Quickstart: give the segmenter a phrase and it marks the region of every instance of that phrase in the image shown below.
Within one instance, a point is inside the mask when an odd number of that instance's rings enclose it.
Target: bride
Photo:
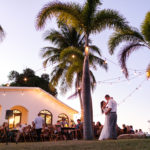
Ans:
[[[105,116],[105,120],[104,125],[101,132],[99,139],[100,140],[104,140],[109,138],[109,132],[110,134],[109,129],[110,131],[109,126],[109,122],[107,121],[109,121],[108,117],[110,116],[106,115]],[[102,113],[104,113],[108,110],[107,105],[108,104],[104,101],[101,102],[101,107]]]

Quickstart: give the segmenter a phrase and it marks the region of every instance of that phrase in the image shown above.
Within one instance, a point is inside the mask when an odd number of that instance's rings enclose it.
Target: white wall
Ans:
[[[10,109],[15,106],[19,106],[17,105],[24,107],[28,112],[28,116],[27,123],[30,124],[35,118],[40,111],[45,109],[51,112],[53,116],[53,117],[52,123],[55,124],[58,119],[58,115],[62,113],[64,113],[68,115],[69,119],[73,119],[73,113],[69,108],[65,107],[62,105],[57,103],[57,102],[54,98],[49,96],[43,92],[35,90],[28,90],[26,91],[5,91],[5,96],[3,95],[3,91],[0,91],[0,99],[1,111],[0,124],[2,124],[5,120],[5,114],[7,109]]]

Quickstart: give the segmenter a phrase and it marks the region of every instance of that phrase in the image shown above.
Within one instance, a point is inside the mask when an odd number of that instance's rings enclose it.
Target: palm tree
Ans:
[[[0,42],[2,40],[5,34],[4,35],[4,31],[1,25],[0,26]]]
[[[150,51],[150,12],[148,12],[141,26],[141,32],[134,28],[130,28],[130,29],[118,32],[113,33],[109,40],[109,50],[111,54],[113,54],[117,46],[119,46],[120,43],[125,42],[127,42],[126,43],[121,50],[120,54],[119,55],[119,61],[124,73],[127,78],[128,76],[128,72],[126,64],[127,59],[133,51],[138,50],[140,48],[145,47],[149,49]],[[150,71],[150,66],[149,68],[148,66],[147,73],[149,69]]]
[[[84,52],[84,44],[85,46],[84,38],[83,34],[78,33],[75,29],[64,24],[59,24],[60,30],[60,31],[53,30],[46,32],[45,36],[45,40],[49,41],[55,45],[57,46],[55,47],[44,47],[42,50],[42,56],[44,59],[44,66],[46,67],[48,63],[53,63],[51,64],[57,63],[54,68],[51,74],[51,79],[50,84],[54,86],[57,86],[59,81],[61,86],[61,90],[62,92],[66,92],[69,87],[70,89],[74,83],[75,85],[75,92],[76,93],[69,97],[77,96],[78,95],[79,96],[81,111],[81,119],[83,122],[83,106],[81,94],[81,85],[83,68]],[[99,49],[96,46],[92,45],[89,47],[91,48],[91,52],[89,56],[90,60],[90,64],[91,68],[95,69],[97,68],[96,64],[97,65],[101,66],[107,69],[107,67],[103,62],[105,61],[99,57],[101,56]],[[96,80],[94,76],[94,75],[90,69],[90,79],[92,91],[95,87]],[[97,53],[97,56],[93,55]]]
[[[89,63],[88,47],[89,45],[89,37],[91,34],[103,31],[106,27],[121,30],[119,29],[123,29],[127,28],[127,24],[124,18],[116,11],[110,10],[112,9],[102,10],[100,11],[98,7],[102,4],[101,3],[100,0],[86,0],[85,4],[82,6],[78,5],[80,4],[72,3],[52,2],[49,3],[44,6],[38,14],[36,24],[38,29],[41,29],[45,24],[47,19],[51,19],[54,16],[59,20],[63,21],[70,25],[83,32],[85,37],[85,58],[83,67],[82,88],[82,95],[84,110],[84,114],[83,131],[84,139],[88,140],[93,139],[92,120],[92,115],[91,117],[92,112],[91,105],[92,105],[91,96],[90,80]]]

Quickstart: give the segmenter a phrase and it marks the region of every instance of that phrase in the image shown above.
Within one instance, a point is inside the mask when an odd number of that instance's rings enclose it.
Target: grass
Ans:
[[[112,141],[114,140],[104,141],[64,141],[48,142],[44,142],[36,143],[38,142],[30,143],[20,143],[16,144],[14,143],[10,143],[7,145],[6,145],[3,143],[0,144],[0,150],[150,150],[150,139],[139,139],[135,140],[118,140]]]

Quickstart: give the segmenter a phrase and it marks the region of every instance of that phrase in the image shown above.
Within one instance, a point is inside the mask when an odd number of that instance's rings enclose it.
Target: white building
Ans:
[[[48,124],[54,124],[63,117],[65,117],[68,122],[70,123],[70,121],[74,119],[74,115],[78,113],[77,111],[68,106],[51,95],[45,91],[40,88],[34,87],[0,87],[0,126],[5,120],[6,110],[13,110],[13,117],[9,119],[10,128],[11,127],[15,126],[19,122],[23,124],[31,124],[34,120],[38,113],[41,113],[41,116],[46,120],[44,121]]]

